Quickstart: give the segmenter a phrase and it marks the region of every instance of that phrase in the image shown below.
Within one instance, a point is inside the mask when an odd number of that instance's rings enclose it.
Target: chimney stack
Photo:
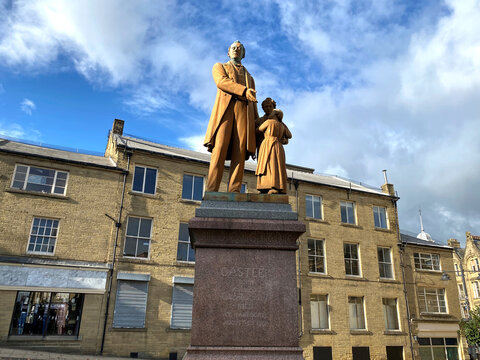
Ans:
[[[112,131],[114,134],[123,135],[124,121],[124,120],[119,119],[115,119],[113,123]]]

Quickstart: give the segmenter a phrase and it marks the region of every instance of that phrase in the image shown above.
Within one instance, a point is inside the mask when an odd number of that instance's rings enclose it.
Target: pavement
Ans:
[[[122,357],[116,357],[93,355],[85,355],[65,354],[49,352],[26,350],[10,348],[0,347],[0,359],[4,359],[39,360],[60,360],[64,359],[73,360],[124,360],[128,358]]]

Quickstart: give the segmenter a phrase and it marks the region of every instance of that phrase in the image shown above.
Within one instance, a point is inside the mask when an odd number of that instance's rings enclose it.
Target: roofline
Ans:
[[[421,244],[410,242],[403,242],[402,240],[401,244],[410,245],[421,247],[433,247],[442,249],[447,250],[451,250],[453,253],[453,248],[449,246],[445,245],[435,244],[431,245],[427,244]]]
[[[8,153],[18,155],[24,155],[35,158],[39,158],[44,159],[53,160],[66,163],[72,163],[78,165],[88,166],[101,168],[113,171],[117,171],[122,172],[126,170],[116,166],[110,166],[74,160],[70,160],[53,156],[42,155],[38,154],[34,154],[26,152],[10,150],[0,148],[0,152]],[[93,154],[88,156],[94,156]]]
[[[134,150],[146,153],[151,154],[157,155],[162,157],[194,162],[199,163],[205,164],[209,164],[209,161],[201,160],[202,159],[189,158],[184,156],[169,154],[162,153],[134,147],[131,147],[122,143],[118,143],[117,146],[119,148],[125,148],[125,150]],[[381,192],[372,192],[356,189],[349,189],[348,187],[344,187],[336,185],[320,183],[321,185],[337,189],[348,190],[366,194],[377,195],[384,196],[392,199],[396,201],[400,199],[400,197]],[[297,180],[305,183],[314,184],[319,184],[319,183],[302,179],[298,179],[288,176],[288,170],[287,172],[287,179],[293,180]],[[252,170],[246,169],[243,171],[247,171],[251,173],[256,173]],[[295,171],[297,170],[288,169],[291,171]],[[314,175],[316,174],[308,173]]]

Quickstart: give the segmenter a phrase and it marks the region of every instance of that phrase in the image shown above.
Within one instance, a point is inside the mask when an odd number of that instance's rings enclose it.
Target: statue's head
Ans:
[[[269,97],[268,97],[261,103],[262,108],[267,115],[271,114],[275,107],[275,101]]]
[[[236,40],[235,42],[231,44],[228,50],[228,54],[229,58],[233,60],[240,61],[245,57],[245,49],[243,45],[240,41]]]

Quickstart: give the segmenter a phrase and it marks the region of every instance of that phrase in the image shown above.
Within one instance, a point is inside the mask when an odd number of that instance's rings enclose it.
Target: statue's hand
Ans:
[[[247,99],[248,100],[257,103],[256,94],[256,90],[249,88],[248,88],[245,95]]]

